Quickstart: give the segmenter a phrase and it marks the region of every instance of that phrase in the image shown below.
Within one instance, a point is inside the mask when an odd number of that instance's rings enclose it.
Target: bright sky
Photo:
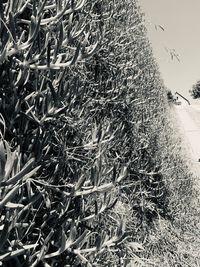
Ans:
[[[195,84],[197,80],[200,80],[200,0],[138,0],[145,14],[148,33],[154,52],[157,61],[166,86],[174,92],[177,91],[187,97],[189,97],[189,91],[194,83]],[[172,60],[169,52],[164,49],[166,48],[170,50],[174,49],[179,56],[180,62],[175,58]],[[159,25],[164,28],[164,31],[158,26]],[[157,25],[157,30],[155,29],[155,25]]]

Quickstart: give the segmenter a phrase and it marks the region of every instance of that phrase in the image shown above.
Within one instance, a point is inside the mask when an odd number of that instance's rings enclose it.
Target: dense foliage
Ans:
[[[189,91],[191,95],[194,99],[200,98],[200,81],[198,81],[191,87],[193,88]]]
[[[0,1],[0,79],[0,124],[1,130],[0,161],[1,165],[0,176],[1,185],[0,192],[0,261],[3,266],[125,266],[138,261],[147,228],[157,219],[171,217],[169,206],[169,190],[166,185],[166,171],[171,161],[166,143],[171,142],[166,116],[167,108],[167,98],[159,72],[153,58],[140,11],[135,1],[127,0],[66,1],[62,0],[28,1],[13,1]],[[172,171],[168,171],[168,175],[175,175]]]
[[[174,101],[174,97],[171,90],[167,90],[167,96],[168,102],[173,102]]]

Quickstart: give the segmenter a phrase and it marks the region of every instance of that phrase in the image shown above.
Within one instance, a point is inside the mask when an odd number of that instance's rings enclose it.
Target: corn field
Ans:
[[[143,261],[140,255],[145,250],[144,243],[147,228],[160,217],[169,219],[171,212],[168,205],[170,191],[166,186],[165,175],[170,159],[164,157],[162,151],[170,141],[170,133],[167,129],[167,99],[164,86],[147,37],[142,14],[136,0],[79,0],[15,0],[0,0],[0,128],[1,132],[0,149],[0,266],[32,267],[51,266],[135,266]]]

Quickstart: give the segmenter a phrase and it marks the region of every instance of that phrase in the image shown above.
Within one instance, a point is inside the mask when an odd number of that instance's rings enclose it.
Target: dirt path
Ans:
[[[189,159],[191,162],[191,168],[195,175],[200,177],[200,162],[197,161],[200,159],[200,105],[191,105],[183,104],[179,106],[175,106],[174,110],[175,110],[180,128],[183,139],[184,142],[187,147],[188,155],[187,155]]]

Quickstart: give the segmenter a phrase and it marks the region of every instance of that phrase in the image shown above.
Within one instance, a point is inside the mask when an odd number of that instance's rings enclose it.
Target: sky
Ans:
[[[154,55],[159,66],[161,74],[166,86],[174,92],[178,91],[180,93],[191,100],[189,92],[195,82],[200,79],[200,0],[138,0],[145,15],[146,26],[148,31],[148,35],[153,49]],[[180,60],[180,63],[175,57],[171,60],[170,52],[174,49]]]

